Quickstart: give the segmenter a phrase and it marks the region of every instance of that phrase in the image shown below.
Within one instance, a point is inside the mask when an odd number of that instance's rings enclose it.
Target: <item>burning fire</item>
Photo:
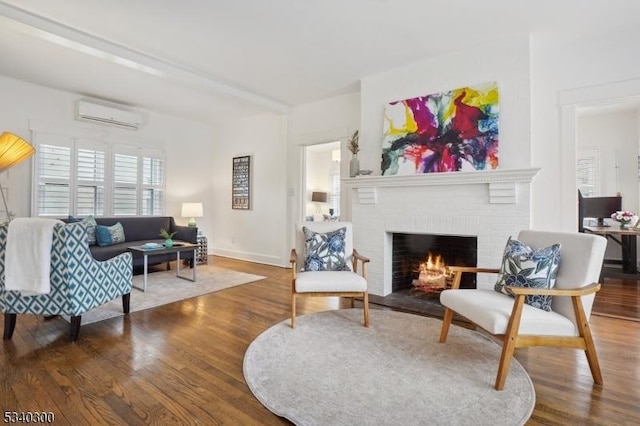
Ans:
[[[441,256],[428,253],[426,261],[420,263],[418,270],[419,270],[419,276],[417,282],[414,280],[414,286],[418,289],[427,292],[441,290],[446,287],[446,280],[451,276],[450,272]]]

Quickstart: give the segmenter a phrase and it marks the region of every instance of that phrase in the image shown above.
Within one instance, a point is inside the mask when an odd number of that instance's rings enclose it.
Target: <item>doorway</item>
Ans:
[[[304,219],[308,221],[336,220],[340,217],[341,207],[341,141],[336,141],[304,146],[304,159],[302,201]]]

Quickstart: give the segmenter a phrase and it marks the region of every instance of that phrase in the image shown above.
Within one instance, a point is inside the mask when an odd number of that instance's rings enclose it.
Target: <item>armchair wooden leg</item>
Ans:
[[[513,336],[509,336],[505,335],[504,340],[502,352],[497,375],[495,385],[495,390],[502,390],[506,381],[507,376],[510,369],[510,365],[512,360],[515,349],[515,339]]]
[[[516,345],[516,339],[519,331],[519,327],[524,303],[524,295],[517,295],[514,304],[506,332],[503,338],[503,347],[497,375],[495,385],[495,390],[502,390],[506,381],[510,366],[514,353]]]
[[[594,381],[597,384],[603,384],[603,379],[592,335],[581,301],[579,297],[572,297],[572,302],[580,335],[584,339],[585,345],[585,352]]]
[[[8,340],[12,338],[13,333],[15,329],[16,321],[17,314],[13,313],[5,313],[4,316],[4,333],[3,338],[4,340]]]
[[[71,320],[70,331],[69,337],[70,341],[75,341],[78,339],[80,330],[81,320],[81,316],[79,315],[77,316],[71,316]]]
[[[369,305],[368,292],[364,292],[363,299],[364,320],[364,325],[365,327],[369,327]]]
[[[296,294],[294,293],[292,293],[291,300],[291,328],[295,328],[296,307]]]
[[[453,311],[450,309],[445,307],[444,315],[443,320],[439,342],[441,343],[445,343],[446,341],[450,325],[452,321],[453,315]]]
[[[126,315],[127,314],[130,312],[130,293],[128,293],[123,295],[122,296],[122,301],[123,311]]]

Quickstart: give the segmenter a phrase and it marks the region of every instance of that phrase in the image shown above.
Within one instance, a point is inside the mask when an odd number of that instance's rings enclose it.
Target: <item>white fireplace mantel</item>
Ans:
[[[342,179],[347,190],[355,189],[358,204],[374,204],[378,201],[376,188],[387,188],[400,187],[404,188],[443,185],[458,185],[489,184],[489,204],[513,204],[517,202],[517,194],[516,185],[522,183],[530,183],[540,169],[536,168],[522,169],[440,173],[433,173],[413,175],[375,176],[359,176],[355,178]]]
[[[414,234],[431,234],[473,236],[477,237],[478,267],[498,267],[505,244],[510,236],[516,236],[519,231],[530,227],[530,184],[540,168],[460,172],[392,176],[361,176],[342,180],[347,211],[340,214],[354,223],[354,244],[362,254],[371,259],[368,278],[371,294],[385,296],[391,292],[391,269],[392,234],[396,232]],[[478,277],[478,286],[491,288],[489,277]]]
[[[529,183],[540,169],[538,168],[529,168],[525,169],[496,170],[488,171],[451,172],[445,173],[430,173],[410,175],[372,176],[360,176],[353,178],[347,178],[342,180],[344,184],[350,188],[367,187],[421,186],[438,185],[473,184],[482,183]]]

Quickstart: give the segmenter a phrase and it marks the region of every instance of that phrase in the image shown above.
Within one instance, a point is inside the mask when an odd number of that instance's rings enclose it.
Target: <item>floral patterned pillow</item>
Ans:
[[[305,244],[306,248],[305,252],[304,271],[346,271],[350,270],[345,261],[345,243],[346,227],[341,228],[327,233],[317,233],[305,227],[302,228],[305,238]]]
[[[499,292],[512,296],[514,295],[506,286],[512,286],[532,288],[542,288],[549,289],[554,287],[560,260],[560,244],[555,244],[549,247],[538,249],[534,249],[517,240],[509,238],[504,251],[502,263],[494,289]],[[537,308],[547,311],[551,311],[552,296],[547,295],[527,295],[524,302]]]

